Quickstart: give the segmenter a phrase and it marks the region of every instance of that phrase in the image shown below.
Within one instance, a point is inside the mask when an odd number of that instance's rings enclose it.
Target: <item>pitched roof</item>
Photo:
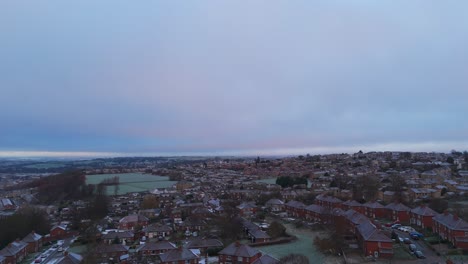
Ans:
[[[119,223],[125,223],[136,222],[140,222],[149,221],[149,219],[142,215],[137,214],[133,215],[130,215],[126,216],[121,219],[120,219]]]
[[[39,241],[42,237],[42,236],[34,232],[32,232],[30,233],[23,238],[22,241],[27,242],[25,243],[30,243]]]
[[[357,225],[365,222],[370,220],[367,217],[362,214],[357,212],[352,209],[350,209],[344,213],[345,218],[346,218],[355,225]]]
[[[370,220],[368,220],[358,225],[357,228],[358,231],[361,235],[365,241],[390,242],[393,242],[390,238],[386,236],[382,233],[372,224]]]
[[[266,205],[282,205],[285,203],[279,199],[274,198],[269,200],[266,203]]]
[[[307,206],[301,202],[292,200],[290,201],[289,202],[284,205],[286,205],[290,207],[301,209],[305,208]]]
[[[172,231],[172,228],[166,225],[149,225],[142,230],[145,232],[168,232]]]
[[[387,209],[394,211],[406,211],[408,212],[412,209],[408,207],[401,203],[391,203],[384,207]]]
[[[160,258],[162,262],[168,262],[172,261],[187,260],[196,259],[199,257],[190,250],[185,248],[177,248],[168,251],[160,255]]]
[[[128,249],[129,247],[119,244],[109,244],[111,245],[105,244],[100,244],[94,248],[94,251],[97,253],[103,253],[122,252],[128,252]]]
[[[354,207],[363,206],[362,204],[354,200],[349,200],[345,202],[343,202],[343,205],[350,206],[350,207]]]
[[[134,233],[129,231],[124,231],[126,232],[110,232],[106,234],[101,238],[106,239],[115,239],[117,237],[119,239],[123,239],[134,238]]]
[[[386,208],[381,204],[380,203],[373,201],[375,202],[368,202],[364,204],[364,207],[376,209],[382,208]]]
[[[234,242],[219,252],[218,254],[234,256],[241,257],[250,257],[254,256],[259,253],[261,252],[247,245],[241,244],[237,242]]]
[[[430,208],[426,206],[420,206],[411,210],[411,213],[418,214],[416,215],[429,216],[434,216],[438,214],[433,210]]]
[[[343,202],[339,199],[333,196],[325,195],[326,194],[321,194],[316,197],[316,200],[319,200],[331,203],[340,203]]]
[[[56,262],[56,264],[78,264],[82,262],[83,258],[81,255],[75,253],[67,252],[66,252],[63,257]]]
[[[0,255],[5,256],[3,257],[14,256],[19,252],[27,246],[27,243],[20,241],[18,242],[17,241],[10,243],[10,244],[1,250],[0,251]]]
[[[167,250],[176,249],[177,247],[172,243],[168,241],[161,241],[157,242],[148,242],[144,244],[139,246],[136,250],[136,252],[138,252],[144,250],[151,250],[149,251],[158,250]]]
[[[324,212],[324,207],[314,204],[308,206],[304,209],[307,211],[318,213],[320,214]]]
[[[468,231],[468,223],[462,219],[457,216],[448,213],[446,214],[439,214],[434,217],[433,216],[433,220],[442,224],[453,230],[459,230]]]
[[[265,232],[259,229],[253,229],[255,230],[250,230],[249,233],[257,239],[262,238],[270,238],[270,236]]]
[[[279,260],[267,254],[263,254],[259,259],[255,260],[252,264],[275,264],[279,263]]]

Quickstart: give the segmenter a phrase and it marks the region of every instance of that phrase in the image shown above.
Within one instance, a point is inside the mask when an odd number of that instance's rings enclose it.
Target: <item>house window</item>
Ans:
[[[241,262],[243,261],[243,257],[238,257],[238,261]]]

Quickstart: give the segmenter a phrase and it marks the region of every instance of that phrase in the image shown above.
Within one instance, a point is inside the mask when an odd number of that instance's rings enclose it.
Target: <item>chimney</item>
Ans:
[[[236,241],[235,244],[236,247],[239,247],[240,246],[240,242],[238,241]]]
[[[453,215],[453,220],[456,221],[460,220],[459,219],[458,215],[456,214]]]
[[[444,210],[444,214],[446,217],[449,213],[448,212],[448,210]]]
[[[68,254],[68,251],[64,251],[63,255],[66,256],[68,256],[69,252]]]

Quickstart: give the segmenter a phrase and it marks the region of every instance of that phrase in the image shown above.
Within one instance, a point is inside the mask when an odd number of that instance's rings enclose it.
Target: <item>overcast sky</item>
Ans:
[[[288,1],[103,1],[0,1],[0,156],[56,155],[245,154],[294,154],[391,150],[444,151],[468,149],[468,1],[363,1]]]

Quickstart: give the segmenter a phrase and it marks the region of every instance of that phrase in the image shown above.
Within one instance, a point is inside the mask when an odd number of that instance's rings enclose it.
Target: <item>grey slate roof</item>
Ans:
[[[78,264],[82,262],[83,258],[81,255],[75,253],[67,252],[63,257],[56,262],[56,264]]]
[[[259,253],[261,252],[247,245],[241,244],[237,242],[234,242],[219,252],[218,254],[234,256],[241,257],[250,257],[254,256]]]
[[[187,260],[196,259],[199,257],[190,250],[185,248],[175,248],[177,249],[170,250],[160,255],[160,258],[162,262],[168,262],[172,261]]]
[[[411,214],[412,213],[419,215],[428,216],[434,216],[438,214],[433,210],[430,208],[426,206],[420,206],[411,210]]]
[[[453,230],[457,230],[468,231],[468,223],[462,219],[458,217],[448,213],[446,214],[439,214],[434,217],[433,216],[433,220],[442,224]]]
[[[266,205],[284,205],[284,202],[279,199],[274,198],[269,200],[266,203]]]
[[[365,241],[390,242],[392,242],[392,240],[388,237],[382,233],[381,233],[369,220],[357,226],[357,229]]]
[[[264,254],[264,255],[252,263],[253,264],[275,264],[279,263],[279,260],[267,254]]]
[[[27,243],[21,241],[17,242],[15,242],[17,241],[13,242],[1,250],[0,251],[0,255],[4,256],[5,257],[14,256],[23,249],[27,246]]]
[[[30,243],[39,241],[42,237],[42,236],[36,233],[32,232],[30,233],[23,238],[22,241],[27,242],[25,243]]]
[[[142,215],[137,214],[135,215],[129,215],[122,218],[119,222],[121,223],[138,222],[148,221],[150,220],[146,217]]]
[[[359,206],[363,206],[362,204],[354,200],[349,200],[345,202],[344,201],[343,205],[350,206],[355,206],[353,207]]]
[[[107,240],[111,239],[115,239],[117,237],[119,239],[125,239],[134,238],[134,233],[129,231],[124,231],[126,232],[110,232],[107,234],[105,234],[102,238]]]
[[[290,202],[286,203],[287,206],[295,208],[302,209],[306,207],[306,205],[301,202],[292,200],[293,201],[288,201]]]
[[[365,207],[370,208],[378,209],[379,208],[386,208],[383,205],[377,202],[368,202],[364,204]]]
[[[158,242],[148,242],[144,244],[139,246],[136,250],[138,252],[144,250],[151,250],[149,251],[158,250],[170,250],[178,248],[173,244],[168,241],[160,241]]]
[[[324,207],[314,204],[308,206],[304,209],[307,211],[309,211],[317,213],[324,213]]]
[[[406,211],[408,212],[412,209],[408,207],[403,204],[399,203],[391,203],[384,207],[387,209],[394,211]]]

